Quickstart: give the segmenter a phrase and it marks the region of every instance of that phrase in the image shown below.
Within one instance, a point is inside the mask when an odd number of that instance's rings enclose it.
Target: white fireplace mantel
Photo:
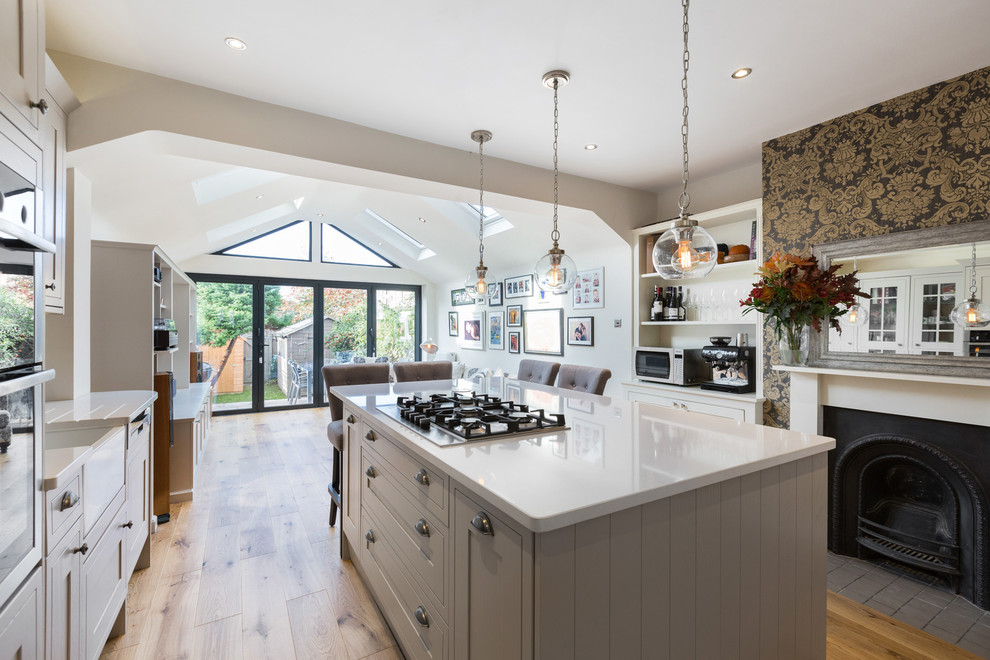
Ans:
[[[774,370],[790,372],[790,430],[819,434],[822,430],[822,406],[831,406],[986,426],[990,425],[990,379],[964,378],[915,374],[775,365]]]

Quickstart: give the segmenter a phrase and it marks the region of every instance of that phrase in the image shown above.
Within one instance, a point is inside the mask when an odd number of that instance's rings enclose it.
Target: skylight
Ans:
[[[501,215],[496,209],[486,206],[484,208],[484,222],[487,223],[496,221],[503,217]],[[481,210],[481,206],[473,204],[467,204],[477,215]]]
[[[425,245],[402,230],[370,209],[365,209],[365,212],[384,226],[402,238],[413,246],[421,250],[427,249]]]
[[[334,226],[322,223],[321,248],[321,261],[327,263],[384,267],[396,267],[395,265]]]
[[[251,257],[301,261],[310,261],[311,241],[310,223],[305,221],[297,221],[215,253],[221,255]]]

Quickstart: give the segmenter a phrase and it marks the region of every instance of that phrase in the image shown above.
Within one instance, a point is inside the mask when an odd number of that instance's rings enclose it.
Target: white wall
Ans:
[[[527,358],[606,368],[613,372],[606,388],[605,395],[621,396],[621,381],[631,379],[632,347],[632,248],[615,233],[603,227],[601,245],[597,250],[567,252],[575,261],[580,271],[603,266],[605,282],[605,308],[574,310],[570,296],[550,296],[550,302],[540,304],[538,295],[526,298],[503,299],[503,306],[474,305],[454,307],[450,305],[450,290],[464,287],[463,280],[450,281],[436,287],[437,313],[434,319],[440,335],[430,335],[438,344],[440,353],[457,352],[458,360],[470,367],[501,369],[510,374],[516,374],[520,360]],[[508,304],[522,304],[523,309],[563,308],[565,320],[569,316],[594,316],[594,347],[567,346],[565,335],[564,356],[531,355],[521,351],[518,355],[508,353],[508,332],[522,328],[505,328],[505,350],[488,350],[479,351],[461,348],[456,337],[448,336],[448,311],[505,312]],[[515,259],[519,266],[499,267],[500,255],[486,253],[485,263],[489,268],[489,281],[495,281],[526,274],[550,245],[549,238],[546,245],[521,245]],[[561,247],[567,249],[567,234],[562,230]],[[614,320],[621,320],[621,327],[614,327]],[[524,262],[518,260],[519,256],[532,258]]]

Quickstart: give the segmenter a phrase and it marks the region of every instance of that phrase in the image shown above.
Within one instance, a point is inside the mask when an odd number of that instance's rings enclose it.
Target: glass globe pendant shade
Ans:
[[[840,319],[840,323],[847,326],[854,327],[859,327],[865,324],[868,316],[868,312],[862,305],[854,304],[848,308],[845,314]]]
[[[949,318],[955,325],[964,328],[982,328],[990,325],[990,305],[981,302],[978,298],[973,297],[956,306],[951,312]]]
[[[534,268],[534,272],[536,276],[536,284],[542,291],[556,293],[564,293],[571,290],[575,286],[577,275],[577,268],[575,262],[560,249],[555,247],[551,249],[539,259]]]
[[[676,222],[675,226],[665,232],[655,244],[652,257],[655,270],[665,279],[689,279],[706,277],[714,267],[717,261],[717,244],[709,233],[691,220],[682,218]]]
[[[480,265],[476,267],[473,267],[465,280],[465,287],[467,294],[471,296],[477,303],[483,303],[487,301],[490,293],[490,285],[487,281],[487,267]]]

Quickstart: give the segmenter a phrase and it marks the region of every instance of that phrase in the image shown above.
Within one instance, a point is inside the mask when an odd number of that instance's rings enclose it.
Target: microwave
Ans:
[[[711,365],[701,357],[702,349],[680,349],[664,347],[637,347],[634,352],[634,374],[638,380],[683,386],[695,385],[711,380]]]

